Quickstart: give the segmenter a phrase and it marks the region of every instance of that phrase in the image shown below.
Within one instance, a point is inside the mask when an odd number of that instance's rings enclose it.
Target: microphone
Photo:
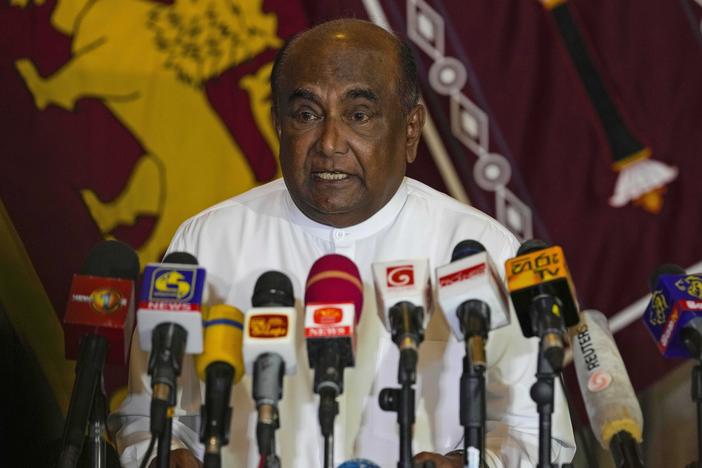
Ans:
[[[278,403],[283,394],[283,374],[295,374],[297,366],[295,345],[296,313],[292,283],[286,275],[277,271],[269,271],[262,274],[256,282],[252,299],[253,308],[246,313],[243,344],[246,369],[248,373],[253,375],[252,393],[256,404],[258,414],[257,431],[257,441],[261,457],[272,462],[276,460],[275,451],[275,431],[280,425],[278,410]]]
[[[594,435],[604,449],[610,448],[616,467],[643,468],[638,444],[642,442],[643,415],[620,354],[608,326],[607,318],[600,312],[595,310],[585,310],[581,315],[581,323],[571,331],[571,341],[573,345],[573,359],[579,385]]]
[[[651,286],[652,296],[644,315],[643,320],[663,356],[669,358],[681,357],[702,360],[702,275],[688,274],[680,266],[669,264],[658,266],[651,277]]]
[[[412,432],[415,420],[415,392],[412,386],[415,382],[418,357],[418,346],[423,341],[425,328],[429,320],[432,309],[431,290],[428,259],[415,259],[377,263],[373,263],[372,267],[378,305],[378,313],[386,329],[390,331],[392,339],[399,349],[398,381],[400,388],[383,388],[379,395],[379,404],[382,410],[396,412],[399,429],[399,458],[398,467],[412,466]]]
[[[149,263],[145,268],[137,318],[137,326],[142,350],[149,352],[148,373],[151,377],[152,395],[150,424],[153,437],[161,436],[166,431],[170,431],[172,408],[176,402],[176,388],[177,378],[181,372],[184,353],[199,354],[203,351],[201,306],[205,281],[205,270],[197,266],[197,260],[190,254],[183,252],[174,252],[166,256],[163,263]],[[164,450],[163,455],[168,457],[168,452]]]
[[[378,314],[385,327],[391,334],[393,342],[397,345],[400,351],[400,362],[398,378],[399,383],[414,383],[416,379],[416,369],[418,356],[417,350],[424,337],[424,331],[430,319],[432,308],[431,286],[429,272],[429,259],[415,259],[386,262],[373,263],[372,267],[378,307]]]
[[[439,303],[450,328],[459,341],[468,340],[467,347],[470,352],[473,364],[486,367],[485,347],[488,331],[508,325],[510,321],[509,302],[506,289],[492,260],[481,243],[474,240],[464,240],[455,246],[452,254],[451,263],[437,268],[436,275],[438,284],[437,293]]]
[[[436,274],[438,285],[438,300],[449,325],[457,339],[461,341],[465,340],[466,352],[463,362],[463,372],[460,382],[460,421],[464,429],[464,464],[471,467],[482,466],[484,458],[486,406],[485,399],[485,379],[484,375],[487,365],[485,346],[489,330],[509,324],[509,303],[506,290],[490,257],[481,243],[474,240],[465,240],[455,245],[450,264],[437,268]]]
[[[517,257],[507,260],[505,265],[507,284],[524,337],[538,336],[541,340],[542,351],[547,362],[558,372],[562,369],[564,352],[563,347],[563,339],[564,327],[572,327],[579,323],[579,309],[574,288],[562,249],[558,246],[549,246],[544,241],[534,239],[524,242],[517,252]]]
[[[380,468],[378,465],[371,461],[364,459],[353,459],[344,462],[337,468]]]
[[[205,444],[204,468],[212,468],[221,466],[221,447],[228,444],[232,409],[229,405],[232,386],[240,381],[244,373],[242,350],[242,335],[244,316],[242,312],[233,306],[220,304],[211,307],[203,324],[204,330],[204,352],[195,358],[196,368],[200,379],[206,382],[205,403],[201,408],[200,441]]]
[[[97,400],[102,397],[102,374],[105,363],[126,365],[134,321],[134,283],[140,268],[137,254],[124,243],[113,240],[106,240],[95,245],[88,255],[79,274],[73,276],[65,314],[63,320],[66,359],[77,359],[75,380],[64,428],[62,449],[57,466],[61,468],[75,467],[83,447],[91,413]],[[99,413],[95,415],[98,424],[104,424]],[[100,456],[105,453],[100,449]]]
[[[314,391],[320,395],[319,417],[320,427],[325,440],[325,467],[333,467],[333,429],[335,417],[338,413],[337,396],[343,393],[343,372],[345,368],[354,366],[355,362],[354,358],[356,342],[355,329],[361,314],[363,302],[363,286],[358,269],[352,261],[343,255],[329,254],[321,257],[313,264],[307,279],[305,293],[305,334],[309,365],[314,371]]]

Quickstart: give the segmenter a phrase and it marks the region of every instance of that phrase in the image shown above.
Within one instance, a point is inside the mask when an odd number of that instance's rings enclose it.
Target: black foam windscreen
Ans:
[[[277,271],[269,271],[262,274],[258,279],[255,285],[252,300],[252,305],[256,307],[275,306],[292,307],[294,303],[293,287],[291,282],[287,275]]]
[[[460,242],[454,247],[451,258],[451,262],[482,252],[486,250],[482,243],[472,239],[470,240],[464,240]]]
[[[544,240],[533,238],[535,239],[530,239],[521,244],[517,252],[517,256],[528,254],[532,252],[544,249],[550,246],[547,242],[543,241]]]
[[[649,278],[649,286],[651,291],[654,291],[659,280],[659,277],[663,275],[685,275],[686,271],[677,264],[662,264],[657,267]]]
[[[119,278],[131,280],[136,280],[140,269],[139,259],[136,253],[131,247],[124,243],[116,240],[105,240],[96,244],[89,252],[78,274],[85,275],[103,277]]]
[[[197,259],[191,254],[187,252],[175,251],[176,252],[171,252],[165,256],[162,263],[178,264],[193,265],[198,265]]]

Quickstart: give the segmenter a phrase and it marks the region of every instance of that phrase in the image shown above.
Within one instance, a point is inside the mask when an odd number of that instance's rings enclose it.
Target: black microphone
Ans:
[[[508,295],[493,262],[481,243],[474,240],[465,240],[455,245],[450,263],[436,269],[438,300],[449,325],[458,340],[465,341],[466,352],[463,361],[463,372],[460,383],[460,421],[465,430],[464,441],[464,461],[469,466],[481,465],[484,458],[486,408],[485,395],[485,372],[487,365],[485,346],[489,330],[507,325],[510,321]]]
[[[295,373],[297,364],[295,351],[296,313],[292,283],[286,275],[277,271],[269,271],[262,274],[256,282],[252,299],[253,308],[247,312],[244,333],[244,354],[247,371],[253,374],[252,392],[256,405],[258,416],[256,433],[259,452],[263,460],[263,466],[279,466],[280,463],[275,453],[275,432],[280,426],[278,404],[283,395],[283,375]]]
[[[505,265],[508,287],[524,337],[538,336],[541,340],[542,351],[546,360],[557,373],[562,369],[564,356],[563,337],[566,328],[579,324],[579,308],[568,269],[562,249],[557,246],[550,246],[539,238],[525,241],[517,252],[517,257],[508,260]]]

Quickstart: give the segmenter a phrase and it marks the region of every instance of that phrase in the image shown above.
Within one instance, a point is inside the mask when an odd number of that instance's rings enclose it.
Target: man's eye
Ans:
[[[308,111],[301,111],[296,114],[296,119],[300,121],[305,122],[313,121],[318,119],[318,116],[312,112]]]
[[[365,112],[359,111],[357,111],[352,113],[351,117],[354,122],[357,122],[362,123],[367,122],[370,118],[369,114]]]

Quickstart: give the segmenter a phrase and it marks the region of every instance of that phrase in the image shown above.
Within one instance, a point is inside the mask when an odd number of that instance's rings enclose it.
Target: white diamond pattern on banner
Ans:
[[[439,94],[450,98],[449,114],[452,135],[479,158],[474,165],[473,178],[480,188],[495,193],[495,215],[498,221],[505,225],[521,240],[533,237],[532,210],[512,192],[507,187],[512,173],[510,163],[503,155],[489,152],[489,118],[487,113],[461,92],[467,80],[467,72],[464,64],[455,58],[445,56],[445,26],[443,18],[425,0],[407,0],[407,34],[411,41],[415,44],[433,60],[429,70],[428,80],[432,89]],[[376,8],[380,8],[378,2],[374,2]]]

